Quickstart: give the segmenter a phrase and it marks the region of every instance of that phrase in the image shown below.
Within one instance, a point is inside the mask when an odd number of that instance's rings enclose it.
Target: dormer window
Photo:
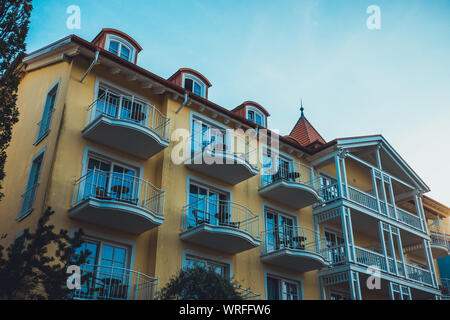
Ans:
[[[135,51],[134,47],[125,40],[119,37],[114,35],[108,34],[106,39],[106,43],[105,48],[110,52],[120,57],[125,60],[132,62],[134,62]]]
[[[206,97],[206,87],[205,85],[201,80],[194,76],[189,74],[184,74],[184,88],[204,98]]]
[[[259,125],[259,126],[266,127],[265,115],[259,110],[258,109],[251,106],[247,106],[247,119],[250,121],[255,123]]]

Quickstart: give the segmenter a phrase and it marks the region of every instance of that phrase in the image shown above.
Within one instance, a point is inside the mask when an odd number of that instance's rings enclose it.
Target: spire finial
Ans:
[[[301,113],[301,117],[304,117],[304,113],[303,112],[304,110],[302,102],[302,98],[301,101],[301,108],[300,109]]]

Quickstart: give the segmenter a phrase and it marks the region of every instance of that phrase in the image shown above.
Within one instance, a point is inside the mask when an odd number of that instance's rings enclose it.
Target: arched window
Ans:
[[[135,58],[135,48],[129,43],[125,40],[119,37],[114,35],[108,34],[106,39],[105,48],[105,49],[127,61],[134,62]]]
[[[206,97],[206,85],[198,78],[190,74],[183,74],[183,84],[184,88],[204,98]]]

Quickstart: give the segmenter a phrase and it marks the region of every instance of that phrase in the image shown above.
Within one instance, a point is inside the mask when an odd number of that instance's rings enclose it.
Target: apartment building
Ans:
[[[91,42],[71,35],[27,55],[24,61],[25,76],[18,90],[19,123],[15,126],[6,164],[5,197],[0,203],[0,245],[7,246],[24,228],[33,228],[47,205],[56,211],[50,223],[73,232],[81,227],[86,234],[85,247],[92,253],[82,271],[94,274],[98,281],[73,292],[75,299],[152,299],[158,287],[164,286],[180,268],[195,265],[211,266],[219,273],[237,281],[249,298],[274,299],[441,299],[440,281],[435,258],[448,255],[448,231],[428,228],[439,218],[442,226],[448,223],[448,210],[436,209],[437,203],[423,194],[431,190],[381,135],[324,140],[307,119],[302,106],[298,121],[288,136],[279,136],[269,129],[270,117],[269,111],[255,101],[245,101],[237,107],[225,108],[207,99],[212,82],[196,70],[181,67],[167,80],[136,65],[143,48],[130,36],[116,29],[103,29]]]

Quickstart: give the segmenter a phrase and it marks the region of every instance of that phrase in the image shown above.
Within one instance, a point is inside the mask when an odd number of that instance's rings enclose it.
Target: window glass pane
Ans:
[[[202,90],[201,91],[202,87],[196,82],[194,82],[194,88],[193,92],[196,94],[201,96]]]
[[[267,277],[267,286],[268,296],[268,300],[278,300],[280,299],[279,292],[279,280],[269,277]]]
[[[262,117],[258,114],[256,112],[255,117],[255,123],[262,126],[263,125],[262,121]]]
[[[110,41],[109,47],[109,51],[114,54],[117,55],[118,55],[119,51],[119,43],[115,41]]]
[[[253,121],[254,121],[254,112],[253,111],[249,111],[248,114],[248,120]]]
[[[122,45],[121,48],[121,52],[120,56],[124,59],[128,61],[130,60],[130,50],[126,47]]]
[[[193,92],[193,80],[189,79],[185,79],[185,89],[189,90],[189,91]]]

